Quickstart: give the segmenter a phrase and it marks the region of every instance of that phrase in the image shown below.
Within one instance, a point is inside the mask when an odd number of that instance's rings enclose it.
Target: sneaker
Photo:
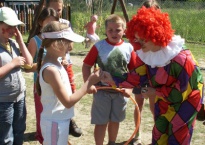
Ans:
[[[109,141],[107,145],[115,145],[117,144],[113,141]]]
[[[69,130],[69,134],[75,137],[80,137],[82,134],[81,128],[78,127],[73,119],[71,119],[70,122]]]

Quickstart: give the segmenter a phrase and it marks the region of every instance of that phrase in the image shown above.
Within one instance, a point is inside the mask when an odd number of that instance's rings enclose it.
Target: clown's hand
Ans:
[[[156,94],[156,89],[151,87],[142,87],[141,92],[142,96],[146,99],[151,97],[155,98]]]
[[[110,73],[105,71],[104,70],[103,75],[101,78],[101,81],[109,84],[112,86],[115,86],[115,82],[112,77]]]

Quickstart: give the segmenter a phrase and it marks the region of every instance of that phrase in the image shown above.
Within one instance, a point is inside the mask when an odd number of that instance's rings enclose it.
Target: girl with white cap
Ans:
[[[7,144],[14,145],[22,145],[23,143],[24,132],[26,128],[26,107],[25,103],[26,91],[25,79],[23,77],[21,69],[22,66],[31,66],[33,61],[32,57],[27,49],[25,45],[21,34],[17,27],[19,25],[23,25],[25,24],[18,19],[16,14],[11,8],[5,7],[1,7],[0,10],[0,87],[0,145]],[[11,39],[14,35],[16,40]]]

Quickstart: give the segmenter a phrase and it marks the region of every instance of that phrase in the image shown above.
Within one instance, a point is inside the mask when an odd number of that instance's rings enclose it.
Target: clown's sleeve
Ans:
[[[133,88],[135,87],[140,88],[146,81],[147,83],[146,67],[146,65],[141,60],[139,57],[136,57],[136,64],[135,69],[134,69],[131,71],[127,73],[122,74],[118,73],[112,74],[113,80],[114,80],[117,87],[122,88]]]

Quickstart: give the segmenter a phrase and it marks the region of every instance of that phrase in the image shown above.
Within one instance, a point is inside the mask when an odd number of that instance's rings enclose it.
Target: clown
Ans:
[[[162,12],[158,9],[141,7],[138,11],[127,24],[127,28],[126,35],[129,40],[137,51],[137,64],[136,68],[133,72],[125,74],[117,74],[113,77],[115,84],[121,87],[140,87],[148,80],[149,84],[148,87],[141,87],[141,94],[146,98],[155,98],[154,115],[154,125],[152,133],[152,145],[165,145],[169,144],[180,145],[188,145],[190,144],[194,126],[197,114],[200,109],[203,95],[203,78],[199,68],[191,52],[185,46],[185,40],[179,36],[174,34],[174,30],[172,29],[168,14]]]

